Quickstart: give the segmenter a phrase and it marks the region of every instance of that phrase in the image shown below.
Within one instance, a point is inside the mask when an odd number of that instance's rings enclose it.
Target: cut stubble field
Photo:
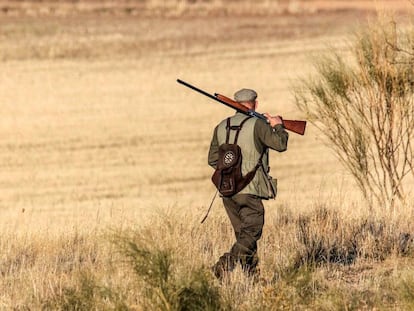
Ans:
[[[151,55],[112,60],[107,58],[59,60],[38,59],[10,60],[2,63],[1,79],[2,183],[1,202],[3,212],[11,213],[1,220],[13,228],[21,222],[29,225],[33,221],[38,228],[41,223],[49,229],[83,223],[90,228],[92,218],[98,224],[118,215],[134,223],[149,211],[171,207],[200,213],[214,191],[209,179],[212,170],[206,165],[206,157],[214,125],[233,112],[175,83],[177,78],[184,79],[212,93],[219,92],[231,96],[239,87],[254,87],[259,93],[260,110],[292,118],[302,117],[294,106],[289,86],[297,77],[310,71],[309,56],[329,43],[345,47],[344,37],[326,37],[266,40],[260,38],[248,48],[240,35],[241,42],[230,45],[225,41],[210,42],[207,48],[192,52],[178,48],[147,53]],[[286,154],[272,154],[274,175],[280,179],[280,201],[292,201],[292,197],[299,202],[312,202],[312,193],[327,194],[323,183],[344,182],[347,178],[313,128],[309,126],[306,137],[291,134],[290,149]],[[175,30],[179,33],[180,22],[176,20]],[[226,21],[221,27],[225,28],[231,21]],[[200,45],[194,38],[194,47]]]
[[[5,18],[0,23],[0,163],[0,240],[1,254],[0,309],[25,308],[53,308],[67,288],[77,288],[78,275],[87,271],[103,284],[116,288],[131,309],[143,309],[144,294],[138,291],[136,281],[122,261],[115,246],[107,242],[111,233],[143,229],[150,244],[174,250],[180,264],[177,271],[211,265],[217,257],[231,245],[232,234],[219,199],[215,203],[210,217],[204,225],[199,224],[215,191],[210,179],[212,171],[207,164],[207,154],[214,126],[232,112],[228,109],[176,83],[178,77],[212,93],[217,92],[230,96],[241,87],[253,88],[259,92],[259,111],[279,114],[288,119],[304,119],[295,106],[290,87],[295,80],[312,73],[311,58],[329,47],[347,53],[350,25],[365,22],[365,13],[346,11],[319,15],[233,18],[228,17],[171,19],[118,17],[61,18]],[[296,220],[321,209],[328,213],[327,226],[320,231],[332,229],[336,238],[350,234],[346,226],[367,219],[381,221],[389,216],[382,208],[369,212],[351,177],[340,165],[316,128],[309,124],[305,136],[290,134],[288,151],[281,154],[271,153],[271,175],[278,178],[279,190],[277,200],[265,202],[266,220],[264,236],[259,246],[265,284],[247,284],[240,273],[233,283],[221,289],[222,296],[241,310],[251,310],[260,300],[265,308],[272,309],[285,299],[291,302],[302,297],[300,292],[293,298],[281,286],[277,295],[273,291],[287,282],[284,278],[278,286],[271,282],[294,260],[296,249],[301,247]],[[344,304],[358,288],[363,292],[369,288],[376,296],[381,287],[375,282],[391,272],[396,276],[413,266],[412,260],[391,257],[384,265],[377,264],[373,241],[367,239],[365,249],[367,260],[358,265],[331,267],[316,272],[310,284],[348,289],[335,303]],[[412,210],[399,211],[381,233],[381,237],[414,231],[411,222]],[[328,310],[332,305],[313,297],[315,304]],[[331,219],[341,221],[339,229],[330,223]],[[309,221],[317,228],[319,215]]]

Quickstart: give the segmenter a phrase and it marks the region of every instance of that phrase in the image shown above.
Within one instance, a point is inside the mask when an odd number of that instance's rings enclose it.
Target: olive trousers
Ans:
[[[264,207],[261,198],[248,194],[237,194],[232,197],[224,197],[223,202],[234,231],[236,240],[229,252],[223,254],[213,268],[216,277],[222,278],[225,273],[233,270],[239,261],[243,270],[250,275],[256,274],[258,261],[257,252],[257,241],[261,238],[264,221]]]

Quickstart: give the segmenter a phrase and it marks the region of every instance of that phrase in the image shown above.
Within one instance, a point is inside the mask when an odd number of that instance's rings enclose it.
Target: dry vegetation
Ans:
[[[176,2],[193,13],[172,11],[167,14],[158,7],[177,3],[173,1],[122,1],[120,5],[153,6],[157,16],[111,7],[114,2],[88,2],[0,1],[2,13],[0,20],[0,162],[0,309],[31,310],[147,310],[151,309],[168,310],[287,310],[296,309],[335,310],[386,309],[409,310],[414,307],[413,213],[411,196],[405,206],[399,205],[392,214],[380,206],[369,211],[352,178],[341,167],[315,127],[309,126],[304,137],[291,134],[288,153],[271,155],[272,173],[279,178],[278,200],[266,202],[266,221],[264,235],[259,245],[262,279],[255,284],[236,271],[230,283],[219,285],[206,270],[231,244],[233,235],[220,203],[216,202],[211,215],[203,226],[199,223],[214,192],[206,159],[212,128],[230,112],[178,85],[175,81],[179,77],[210,91],[231,95],[239,87],[251,87],[259,91],[260,109],[292,118],[301,118],[289,89],[293,80],[312,71],[309,55],[324,51],[327,44],[346,55],[348,34],[356,24],[363,24],[374,12],[350,9],[335,11],[331,1],[264,1],[259,4],[273,6],[272,14],[238,12],[238,17],[213,14],[225,1]],[[65,13],[44,8],[52,5],[98,9]],[[296,8],[312,5],[320,9],[292,12]],[[396,9],[406,5],[405,1],[393,2]],[[21,6],[43,9],[24,11]],[[290,6],[290,10],[281,10],[279,5]],[[404,12],[397,19],[402,21],[407,18]],[[244,11],[250,2],[243,1]],[[349,1],[361,5],[369,2]]]

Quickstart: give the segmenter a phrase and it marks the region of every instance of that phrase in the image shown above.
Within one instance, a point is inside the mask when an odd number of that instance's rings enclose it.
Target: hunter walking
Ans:
[[[261,238],[264,221],[264,208],[262,200],[276,197],[276,180],[268,176],[269,170],[268,148],[281,152],[287,150],[288,135],[283,125],[283,120],[278,116],[272,116],[266,113],[267,121],[238,112],[236,114],[224,120],[216,126],[211,143],[207,162],[215,169],[215,183],[222,195],[224,206],[234,230],[236,240],[230,250],[222,255],[212,269],[217,279],[222,279],[240,263],[243,271],[250,276],[257,275],[258,269],[257,242]],[[240,104],[254,111],[258,106],[257,94],[254,90],[243,89],[235,93],[234,98]],[[242,182],[232,176],[236,170],[238,164],[241,169]],[[226,148],[229,144],[239,149]],[[239,158],[237,149],[241,151],[241,157]],[[228,173],[230,177],[225,176],[226,168]],[[230,171],[229,166],[234,166]]]

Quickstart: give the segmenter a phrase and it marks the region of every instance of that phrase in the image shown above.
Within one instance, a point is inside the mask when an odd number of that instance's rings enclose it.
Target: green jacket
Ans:
[[[271,181],[267,173],[269,169],[268,156],[268,148],[281,152],[287,150],[288,134],[282,125],[277,125],[273,128],[263,120],[253,117],[244,123],[239,135],[238,144],[242,151],[242,172],[244,176],[255,167],[264,149],[265,151],[262,161],[264,167],[259,167],[253,180],[239,193],[242,194],[252,194],[260,197],[266,199],[274,197],[271,190]],[[226,137],[226,118],[216,126],[211,143],[208,158],[208,164],[215,169],[218,159],[218,149],[221,144],[225,143]],[[236,113],[231,119],[231,125],[239,125],[247,116],[241,113]],[[230,136],[229,143],[234,143],[234,140],[236,131],[232,130]]]

